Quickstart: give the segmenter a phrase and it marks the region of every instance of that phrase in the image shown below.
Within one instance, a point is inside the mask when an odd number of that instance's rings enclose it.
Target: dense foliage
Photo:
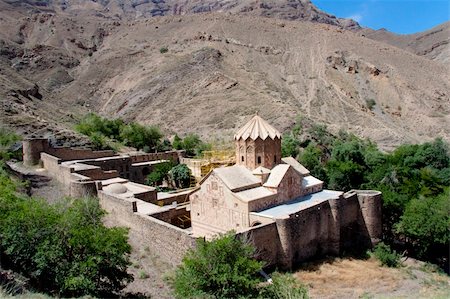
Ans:
[[[191,157],[196,156],[200,156],[204,150],[205,151],[206,151],[211,149],[211,145],[202,141],[198,135],[194,134],[189,134],[182,139],[177,135],[175,135],[173,142],[173,148],[177,150],[184,150],[186,151],[186,155]]]
[[[152,126],[144,126],[133,122],[126,124],[120,119],[114,119],[112,120],[104,118],[92,113],[85,116],[75,127],[77,131],[85,135],[89,136],[93,145],[97,149],[107,149],[112,147],[112,141],[114,140],[128,146],[136,147],[138,150],[142,149],[148,152],[155,151],[157,147],[167,148],[167,141],[161,142],[162,135],[158,127]]]
[[[197,248],[188,252],[184,258],[181,266],[177,269],[174,281],[174,290],[177,298],[203,298],[212,296],[212,298],[242,298],[257,293],[257,286],[260,281],[258,274],[262,267],[262,263],[253,259],[254,248],[251,246],[242,242],[234,236],[233,231],[210,242],[199,239],[197,243]]]
[[[170,172],[172,180],[173,180],[177,188],[186,188],[190,186],[191,176],[191,172],[187,165],[185,164],[178,164],[172,168]]]
[[[119,291],[131,280],[131,276],[127,273],[127,268],[130,264],[128,256],[131,249],[127,241],[127,231],[122,228],[106,228],[101,221],[103,213],[96,200],[89,199],[67,200],[55,205],[50,205],[42,200],[26,197],[16,193],[16,186],[3,171],[0,175],[0,240],[0,250],[2,264],[7,266],[29,278],[32,286],[38,290],[62,296],[79,296],[83,295],[106,296]]]
[[[253,257],[255,250],[253,246],[244,242],[235,236],[233,231],[208,241],[199,238],[196,249],[189,251],[185,256],[182,263],[177,269],[172,280],[172,284],[176,298],[249,298],[272,299],[308,299],[308,289],[290,274],[272,273],[273,284],[262,283],[262,276],[258,273],[262,270],[263,263],[256,261]]]
[[[165,162],[159,163],[154,165],[152,170],[146,179],[146,183],[151,186],[155,187],[160,185],[165,181],[169,183],[171,181],[170,174],[171,169],[174,167],[174,163],[170,162]]]
[[[328,188],[347,191],[351,189],[375,189],[383,192],[383,209],[384,239],[387,244],[394,245],[414,256],[445,265],[448,260],[448,253],[450,218],[450,198],[449,194],[450,178],[450,157],[449,146],[440,137],[431,142],[411,145],[407,144],[401,146],[389,153],[381,152],[371,141],[359,139],[355,136],[341,132],[336,136],[329,134],[324,126],[318,125],[307,127],[300,123],[292,132],[288,133],[289,137],[282,143],[283,151],[297,158],[306,168],[310,169],[311,174],[321,179]]]

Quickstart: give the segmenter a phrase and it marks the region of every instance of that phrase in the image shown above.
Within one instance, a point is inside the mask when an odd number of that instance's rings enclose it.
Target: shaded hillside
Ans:
[[[364,29],[360,31],[366,37],[392,45],[408,51],[415,54],[446,64],[448,67],[450,64],[450,22],[446,22],[431,29],[423,32],[407,35],[400,35],[384,30],[378,30]]]

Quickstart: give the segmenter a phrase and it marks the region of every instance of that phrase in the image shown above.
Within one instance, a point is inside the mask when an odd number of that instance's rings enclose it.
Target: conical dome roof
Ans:
[[[260,115],[255,115],[252,119],[239,130],[234,136],[235,140],[241,139],[246,140],[249,138],[255,140],[258,138],[265,140],[268,136],[273,140],[277,138],[281,139],[281,133],[273,127],[266,121],[259,116]]]

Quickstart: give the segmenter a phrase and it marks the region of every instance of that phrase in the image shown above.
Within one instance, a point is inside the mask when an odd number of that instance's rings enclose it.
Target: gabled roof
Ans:
[[[286,157],[281,159],[283,163],[289,164],[291,166],[298,172],[303,176],[308,176],[310,173],[311,172],[307,169],[295,159],[292,157]]]
[[[253,141],[260,137],[263,141],[264,140],[269,137],[273,140],[277,138],[281,139],[281,133],[273,127],[266,121],[256,114],[252,119],[241,128],[234,136],[235,140],[241,139],[246,140],[250,137]]]
[[[254,176],[250,170],[243,166],[239,165],[234,165],[234,166],[219,168],[214,169],[212,172],[216,174],[231,191],[236,192],[252,188],[257,187],[261,185],[260,179]]]
[[[287,172],[291,166],[287,164],[281,164],[277,165],[272,169],[270,174],[266,182],[266,183],[262,186],[267,187],[277,188],[281,182]]]
[[[252,171],[253,176],[254,175],[268,174],[272,171],[271,170],[262,166],[260,166],[258,167]]]

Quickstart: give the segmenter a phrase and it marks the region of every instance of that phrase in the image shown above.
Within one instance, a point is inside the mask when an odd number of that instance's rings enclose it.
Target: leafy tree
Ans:
[[[211,241],[206,241],[202,239],[198,239],[196,249],[189,251],[184,258],[181,265],[177,269],[173,283],[174,291],[176,298],[205,298],[209,297],[218,298],[241,298],[256,297],[259,280],[257,274],[262,269],[262,263],[253,259],[254,248],[235,237],[233,231],[224,235],[216,238]]]
[[[286,134],[283,138],[281,143],[282,155],[283,157],[287,157],[290,156],[296,158],[299,153],[299,147],[300,143],[298,139],[293,136],[295,135],[291,134]]]
[[[405,210],[397,227],[398,232],[405,235],[418,253],[422,257],[428,256],[436,253],[440,251],[448,254],[448,245],[450,240],[450,236],[448,230],[450,226],[450,188],[446,188],[445,192],[437,196],[423,197],[411,200],[407,205]]]
[[[179,164],[174,167],[170,171],[172,178],[176,185],[180,188],[185,188],[189,187],[190,183],[191,173],[190,169],[188,168],[186,164]]]
[[[160,185],[165,181],[169,183],[171,181],[169,172],[170,172],[173,167],[173,163],[171,162],[163,162],[158,164],[154,165],[152,172],[147,176],[146,182],[148,185],[155,186],[155,187]]]
[[[173,143],[171,144],[173,144],[173,148],[176,150],[181,150],[183,147],[183,142],[181,138],[176,134],[174,137]]]
[[[133,146],[139,150],[144,148],[144,146],[148,146],[152,152],[156,147],[159,142],[162,136],[161,132],[157,127],[153,126],[146,127],[137,123],[131,123],[121,128],[120,137],[125,145]]]
[[[107,228],[103,225],[101,220],[103,213],[95,199],[83,199],[71,201],[65,201],[56,205],[50,205],[43,200],[21,197],[15,190],[14,184],[4,173],[0,173],[0,211],[2,216],[0,220],[0,250],[2,255],[13,270],[21,273],[30,279],[32,287],[45,292],[69,297],[86,295],[99,296],[108,296],[119,291],[131,280],[131,276],[127,273],[127,268],[130,264],[129,255],[131,248],[127,241],[127,230],[120,228]]]

